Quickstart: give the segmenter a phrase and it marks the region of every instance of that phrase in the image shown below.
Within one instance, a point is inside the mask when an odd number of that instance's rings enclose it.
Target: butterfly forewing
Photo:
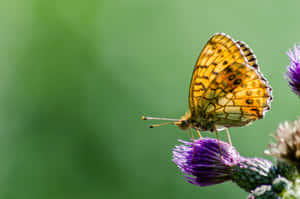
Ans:
[[[245,63],[246,60],[240,48],[230,37],[223,33],[217,33],[209,40],[203,49],[196,63],[192,77],[189,94],[189,105],[191,113],[199,114],[199,106],[201,110],[201,103],[199,104],[199,101],[204,95],[208,90],[210,83],[215,79],[217,75],[227,67],[234,62],[241,63]]]

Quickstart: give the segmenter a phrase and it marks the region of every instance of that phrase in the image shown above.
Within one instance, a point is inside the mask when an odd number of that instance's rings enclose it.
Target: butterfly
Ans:
[[[272,100],[272,89],[260,71],[255,55],[248,45],[241,41],[234,41],[231,37],[224,33],[216,33],[210,39],[203,48],[195,65],[190,84],[188,102],[189,100],[189,111],[180,119],[176,119],[149,117],[143,117],[144,120],[150,119],[159,120],[168,120],[183,130],[195,128],[201,137],[200,131],[206,131],[217,132],[225,128],[245,126],[256,120],[263,118],[265,114],[270,108],[270,104]],[[153,125],[151,127],[161,126],[165,124]]]

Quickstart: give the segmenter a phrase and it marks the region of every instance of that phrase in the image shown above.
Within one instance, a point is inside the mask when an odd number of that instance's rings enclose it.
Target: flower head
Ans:
[[[206,186],[221,183],[228,180],[231,180],[231,170],[232,166],[238,163],[240,159],[240,156],[233,146],[225,142],[220,141],[220,148],[217,140],[209,138],[204,138],[202,139],[194,140],[194,142],[190,142],[179,140],[185,145],[176,146],[173,152],[173,160],[182,171],[187,174],[192,176],[185,176],[188,182],[197,185],[202,186]],[[220,150],[221,150],[222,159],[220,155]]]
[[[300,95],[300,46],[296,46],[295,44],[293,52],[291,49],[287,52],[287,54],[289,57],[291,62],[289,66],[287,68],[287,72],[286,74],[289,79],[288,82],[295,94],[296,93],[299,97]]]
[[[259,158],[245,158],[239,155],[239,154],[233,146],[225,142],[209,138],[204,138],[193,141],[193,142],[180,141],[184,145],[176,146],[173,152],[173,160],[185,175],[187,181],[193,184],[201,186],[208,186],[224,182],[229,180],[234,182],[246,191],[250,191],[261,185],[270,185],[276,176],[276,172],[274,166],[270,161]]]
[[[284,124],[280,124],[277,131],[274,136],[277,141],[277,143],[273,143],[269,145],[269,149],[264,152],[268,155],[272,155],[276,157],[286,161],[290,163],[298,168],[300,168],[300,119],[298,119],[293,124],[286,122]]]

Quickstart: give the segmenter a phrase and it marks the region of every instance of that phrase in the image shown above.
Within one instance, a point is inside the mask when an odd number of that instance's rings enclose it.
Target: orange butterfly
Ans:
[[[263,118],[266,111],[270,109],[270,103],[272,99],[271,88],[259,69],[255,56],[250,48],[244,43],[240,41],[235,41],[229,36],[224,33],[215,33],[210,39],[204,47],[195,65],[191,81],[189,92],[189,112],[180,119],[175,119],[148,117],[143,117],[144,120],[150,119],[159,120],[168,120],[183,130],[195,128],[201,138],[200,131],[207,131],[216,132],[225,128],[243,126],[251,123],[252,121]],[[165,124],[153,125],[151,127],[161,126]]]

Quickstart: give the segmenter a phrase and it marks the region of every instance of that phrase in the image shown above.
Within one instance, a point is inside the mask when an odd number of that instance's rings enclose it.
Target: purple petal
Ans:
[[[294,93],[300,96],[300,46],[295,45],[293,51],[290,49],[287,53],[290,59],[290,64],[287,68],[287,72],[286,72],[285,76],[288,82]]]

